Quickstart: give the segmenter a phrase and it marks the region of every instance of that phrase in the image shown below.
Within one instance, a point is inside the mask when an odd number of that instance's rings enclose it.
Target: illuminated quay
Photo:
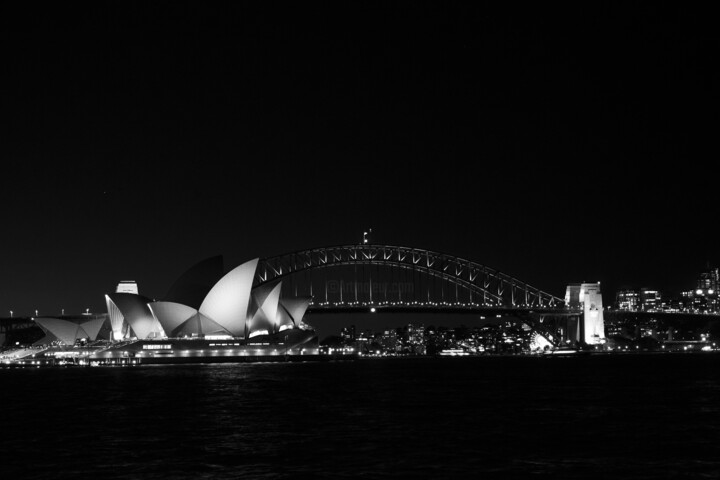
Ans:
[[[211,339],[189,338],[172,338],[115,342],[100,341],[78,346],[60,345],[39,346],[21,349],[8,355],[1,360],[7,365],[26,366],[56,366],[79,365],[88,366],[193,363],[256,362],[297,361],[312,360],[318,358],[317,338],[313,332],[298,330],[282,336],[272,335],[259,339],[245,340],[231,337]]]

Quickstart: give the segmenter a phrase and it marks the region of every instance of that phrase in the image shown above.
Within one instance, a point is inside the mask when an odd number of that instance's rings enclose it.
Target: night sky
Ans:
[[[306,248],[359,242],[363,230],[372,227],[375,242],[436,250],[478,261],[561,297],[569,282],[603,281],[606,296],[622,286],[650,286],[672,292],[691,287],[705,264],[718,265],[718,176],[710,168],[717,165],[719,107],[719,31],[710,12],[686,8],[585,6],[551,7],[446,6],[445,2],[338,2],[298,4],[290,8],[261,2],[214,6],[176,2],[102,2],[46,6],[26,3],[0,7],[2,68],[2,225],[0,265],[0,316],[42,314],[104,311],[104,297],[120,280],[135,279],[144,295],[161,298],[181,272],[203,258],[224,253],[227,265]]]

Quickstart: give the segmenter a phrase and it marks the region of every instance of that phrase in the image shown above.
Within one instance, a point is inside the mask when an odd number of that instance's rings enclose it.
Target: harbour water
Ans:
[[[2,478],[93,478],[100,479],[141,478],[454,478],[471,476],[479,478],[720,478],[720,354],[700,354],[361,359],[357,361],[119,367],[0,369],[0,451]]]

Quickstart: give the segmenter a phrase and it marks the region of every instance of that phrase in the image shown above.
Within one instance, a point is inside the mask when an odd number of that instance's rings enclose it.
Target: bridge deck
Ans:
[[[307,311],[314,314],[377,313],[417,313],[436,314],[440,313],[497,316],[530,315],[528,314],[562,316],[575,316],[583,314],[582,310],[577,310],[562,308],[537,308],[470,306],[439,305],[435,306],[421,305],[347,305],[343,306],[331,305],[311,305]]]

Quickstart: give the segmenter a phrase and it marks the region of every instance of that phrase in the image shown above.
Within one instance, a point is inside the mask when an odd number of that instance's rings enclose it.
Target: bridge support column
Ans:
[[[584,342],[589,345],[597,345],[606,343],[605,335],[603,311],[602,298],[600,287],[600,282],[596,283],[584,283],[581,287],[581,300],[584,304],[584,320],[583,324],[584,328]]]
[[[598,345],[606,343],[604,324],[602,297],[599,281],[596,283],[591,283],[573,284],[568,286],[566,292],[566,305],[572,308],[582,307],[583,312],[580,328],[581,332],[581,341],[588,345]]]

